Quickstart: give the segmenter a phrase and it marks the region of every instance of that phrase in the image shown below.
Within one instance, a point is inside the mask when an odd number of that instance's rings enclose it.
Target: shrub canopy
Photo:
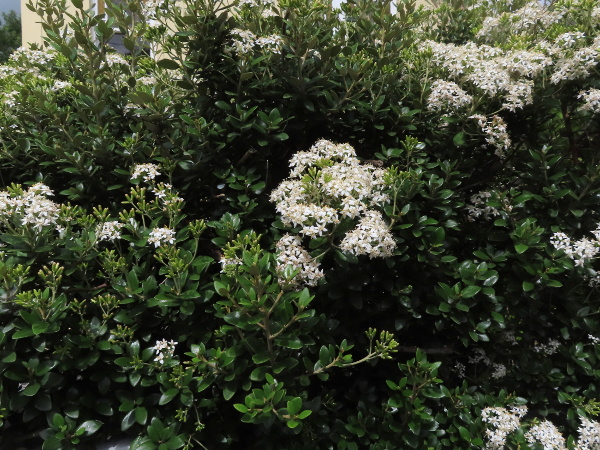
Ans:
[[[557,0],[548,6],[516,0],[442,1],[432,10],[404,0],[391,15],[388,1],[352,0],[336,10],[316,0],[244,0],[229,6],[215,0],[140,0],[110,4],[100,16],[73,0],[75,14],[65,13],[66,0],[39,0],[29,6],[39,14],[46,35],[44,48],[18,49],[0,69],[0,242],[0,447],[42,445],[44,449],[83,448],[121,434],[131,440],[133,449],[222,448],[599,448],[600,374],[599,279],[593,260],[600,247],[600,165],[600,8],[594,0]],[[118,32],[128,55],[117,54],[109,44]]]

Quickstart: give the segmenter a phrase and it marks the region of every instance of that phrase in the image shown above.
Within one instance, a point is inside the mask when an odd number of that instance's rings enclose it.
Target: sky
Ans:
[[[15,10],[19,15],[20,13],[20,6],[21,0],[0,0],[0,13],[6,13],[10,11],[11,10]]]

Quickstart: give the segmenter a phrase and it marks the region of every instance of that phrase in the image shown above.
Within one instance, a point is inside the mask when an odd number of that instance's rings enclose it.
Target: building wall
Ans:
[[[30,0],[21,0],[22,41],[24,46],[28,43],[42,45],[43,43],[43,30],[41,25],[39,16],[27,8],[27,4]],[[94,5],[99,12],[104,12],[104,2],[107,0],[83,0],[85,8],[88,8]],[[429,6],[429,0],[417,0],[417,5]],[[67,10],[71,12],[75,12],[75,9],[69,0],[67,0]],[[345,0],[332,0],[333,6],[337,6]],[[36,0],[33,0],[34,5]]]
[[[28,43],[35,44],[42,46],[43,42],[43,31],[38,14],[30,10],[26,6],[29,0],[21,0],[22,40],[24,46]],[[89,8],[92,5],[98,3],[97,1],[89,0],[84,0],[84,6]],[[67,0],[67,11],[71,12],[75,12],[75,9],[69,0]],[[32,0],[32,2],[35,6],[36,0]]]

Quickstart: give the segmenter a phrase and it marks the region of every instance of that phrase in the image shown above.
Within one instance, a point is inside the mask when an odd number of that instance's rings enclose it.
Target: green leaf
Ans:
[[[465,427],[459,426],[459,432],[461,437],[465,440],[469,442],[471,441],[471,437],[470,433]]]
[[[246,413],[249,410],[248,407],[243,404],[235,404],[233,405],[235,409],[242,413]]]
[[[175,450],[180,448],[184,446],[185,442],[181,436],[182,435],[175,435],[177,436],[173,436],[168,440],[167,444],[167,448],[170,450]]]
[[[297,426],[301,423],[295,420],[290,420],[287,422],[287,426],[292,429],[297,427]]]
[[[2,362],[7,363],[11,363],[15,361],[16,359],[16,352],[13,352],[11,353],[2,359]]]
[[[157,62],[157,65],[162,68],[164,68],[170,70],[174,70],[179,69],[179,64],[176,62],[172,60],[168,59],[162,59]]]
[[[103,423],[101,421],[93,420],[88,420],[83,423],[78,427],[76,431],[83,430],[84,430],[84,435],[87,436],[94,434],[95,432],[99,430]]]
[[[481,287],[472,285],[469,285],[471,286],[467,286],[461,293],[461,296],[466,299],[466,298],[470,298],[476,295],[481,289]]]
[[[500,324],[504,324],[504,316],[501,314],[497,312],[491,312],[491,315],[494,320]]]
[[[33,383],[35,384],[31,384],[24,389],[23,388],[22,394],[26,396],[32,396],[36,395],[39,390],[41,386],[39,383]]]
[[[34,335],[33,331],[29,328],[24,328],[26,329],[22,329],[14,333],[12,337],[14,339],[19,339],[27,337],[30,337]]]
[[[147,420],[148,414],[148,413],[145,407],[136,407],[134,411],[135,415],[136,422],[141,425],[145,425]]]
[[[298,416],[299,419],[304,419],[311,415],[312,414],[312,410],[303,410]]]
[[[528,292],[534,289],[534,284],[530,282],[527,281],[523,281],[522,283],[522,287],[523,291]]]
[[[328,366],[326,365],[330,363],[331,357],[328,349],[327,346],[323,345],[320,349],[319,354],[319,361],[323,367]]]
[[[265,362],[270,360],[270,356],[268,352],[264,352],[253,355],[252,359],[255,364],[261,364]]]
[[[63,448],[62,441],[59,439],[55,437],[50,437],[46,439],[45,440],[42,446],[42,450],[59,450]]]
[[[164,405],[168,403],[179,393],[179,389],[175,388],[171,388],[161,395],[160,399],[159,400],[159,405]]]
[[[122,420],[121,423],[121,431],[125,431],[133,426],[136,421],[135,419],[134,410],[130,410],[125,416]]]
[[[300,397],[296,397],[287,402],[287,407],[288,413],[292,416],[298,415],[296,414],[300,412],[300,411],[302,407],[302,400]]]
[[[515,249],[518,254],[522,254],[526,251],[528,250],[529,246],[528,246],[524,244],[515,244]]]
[[[465,143],[465,137],[464,132],[458,132],[453,138],[453,144],[454,142],[455,146],[460,147],[464,145]]]
[[[152,442],[152,440],[147,437],[141,438],[143,437],[137,437],[131,445],[130,449],[133,450],[155,450],[157,449],[156,445]]]

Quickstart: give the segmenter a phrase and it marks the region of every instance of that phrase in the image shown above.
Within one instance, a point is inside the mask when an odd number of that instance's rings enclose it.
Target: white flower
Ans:
[[[166,243],[173,244],[175,243],[175,231],[167,227],[161,228],[155,228],[150,232],[148,240],[149,243],[154,244],[155,248],[161,245]]]
[[[466,210],[468,211],[468,220],[472,222],[477,220],[479,218],[484,218],[485,220],[489,220],[494,217],[500,215],[500,212],[494,207],[487,205],[486,200],[492,197],[492,192],[486,191],[480,191],[470,197],[471,204],[466,206]]]
[[[101,67],[110,67],[122,65],[127,65],[128,63],[121,55],[117,54],[106,54],[105,56],[105,60],[101,65]]]
[[[56,80],[51,88],[52,91],[58,91],[63,90],[69,87],[71,87],[71,83],[64,81]]]
[[[510,411],[501,407],[490,407],[484,408],[481,415],[483,422],[489,423],[494,429],[486,429],[486,436],[488,441],[485,448],[490,449],[499,450],[504,449],[506,438],[508,434],[520,427],[520,419],[525,415],[527,408],[523,406],[511,406]]]
[[[24,47],[19,47],[10,55],[9,60],[16,62],[24,62],[32,64],[46,65],[48,63],[54,60],[56,55],[53,51],[43,51],[28,49]]]
[[[556,427],[549,420],[545,420],[537,425],[532,426],[529,431],[525,435],[525,437],[530,444],[539,443],[542,445],[544,450],[566,450],[565,440]]]
[[[504,99],[503,108],[508,110],[514,112],[518,109],[521,109],[525,106],[533,103],[533,81],[529,80],[524,80],[513,84],[509,87],[508,92]]]
[[[600,113],[600,89],[591,88],[586,91],[581,91],[577,97],[584,100],[584,104],[581,109],[590,111],[594,113]]]
[[[143,177],[144,181],[148,182],[155,179],[155,177],[161,175],[158,170],[158,166],[154,164],[150,163],[140,164],[135,166],[132,174],[131,179],[134,180]]]
[[[433,111],[454,111],[468,105],[472,102],[472,97],[465,92],[458,84],[450,81],[436,80],[432,85],[430,95],[428,99],[428,108]]]
[[[581,421],[581,425],[578,429],[579,437],[577,443],[576,450],[596,450],[600,449],[600,423],[592,421],[584,417],[580,417]]]
[[[138,77],[137,81],[139,84],[151,86],[155,85],[157,82],[156,78],[153,76],[144,76],[139,78]]]
[[[548,356],[549,356],[557,352],[560,346],[560,342],[554,339],[550,339],[546,344],[535,342],[533,348],[534,351],[538,353],[543,353]]]
[[[505,157],[504,152],[506,150],[510,147],[512,143],[509,135],[507,131],[507,124],[500,116],[496,115],[491,116],[493,117],[489,121],[485,116],[479,115],[474,115],[469,117],[475,119],[476,119],[481,129],[485,134],[487,143],[495,147],[495,154],[501,159]]]
[[[585,47],[578,50],[571,56],[564,57],[557,62],[554,72],[551,76],[551,83],[556,84],[560,83],[561,81],[574,80],[588,77],[590,75],[590,71],[598,64],[598,51],[593,47]]]
[[[102,241],[105,240],[113,240],[120,239],[121,237],[120,229],[123,227],[123,224],[117,221],[108,221],[110,222],[105,222],[99,225],[97,230],[98,240]]]
[[[255,44],[261,48],[271,52],[275,54],[280,54],[283,43],[283,39],[278,35],[273,34],[268,36],[260,37],[256,38]]]
[[[290,160],[291,175],[289,179],[285,180],[271,193],[270,200],[274,203],[284,225],[290,227],[298,227],[301,235],[314,238],[331,233],[335,227],[344,218],[359,219],[359,224],[355,230],[347,234],[342,244],[344,250],[357,254],[366,254],[372,257],[391,255],[395,247],[395,243],[380,213],[370,209],[376,206],[381,206],[391,200],[384,191],[386,171],[369,164],[361,164],[357,158],[354,150],[349,144],[338,144],[325,140],[320,140],[307,151],[297,152]]]
[[[347,233],[340,246],[343,251],[351,253],[355,255],[368,255],[371,259],[377,257],[388,257],[392,255],[396,245],[392,235],[379,211],[367,211],[354,230]]]
[[[594,240],[583,238],[574,242],[563,232],[556,232],[550,239],[551,244],[558,250],[563,250],[566,256],[574,260],[576,266],[583,266],[589,260],[595,257],[600,250],[600,223],[597,229],[592,232],[595,236]]]
[[[286,234],[276,244],[277,254],[277,270],[280,284],[290,284],[296,287],[304,285],[309,286],[316,286],[318,282],[324,275],[323,271],[319,267],[318,262],[310,256],[306,250],[302,247],[300,237]],[[298,271],[296,275],[290,280],[284,277],[284,270],[289,266]]]
[[[153,348],[155,350],[156,354],[154,361],[158,362],[162,365],[167,360],[171,359],[174,355],[175,347],[178,343],[172,340],[168,342],[164,339],[159,341],[157,339],[156,344]]]
[[[506,366],[502,364],[494,363],[493,366],[494,371],[491,373],[491,377],[495,379],[499,379],[505,377],[507,373],[507,371]]]
[[[237,55],[240,56],[245,54],[252,53],[256,40],[256,36],[251,31],[238,29],[236,28],[231,31],[231,33],[234,37],[233,38],[233,48]]]

